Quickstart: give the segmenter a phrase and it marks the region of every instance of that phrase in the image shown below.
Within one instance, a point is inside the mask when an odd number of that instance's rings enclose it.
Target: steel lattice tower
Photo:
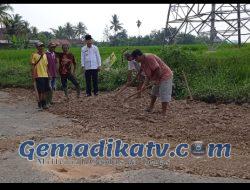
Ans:
[[[225,40],[232,43],[236,43],[240,46],[244,43],[248,42],[250,38],[250,4],[170,4],[167,16],[164,39],[163,40],[163,44],[168,44],[175,43],[176,38],[179,33],[190,34],[197,36],[205,36],[209,38],[210,44],[214,44],[220,42],[221,40]]]

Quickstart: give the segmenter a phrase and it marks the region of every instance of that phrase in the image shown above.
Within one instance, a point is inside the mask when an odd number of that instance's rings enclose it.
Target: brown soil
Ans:
[[[126,103],[122,102],[124,98],[136,91],[132,88],[127,90],[125,95],[123,95],[118,99],[113,98],[114,92],[110,93],[102,93],[97,97],[82,97],[78,100],[74,91],[71,92],[70,100],[66,102],[62,92],[55,92],[54,99],[56,104],[48,109],[49,112],[72,119],[75,125],[69,126],[60,126],[55,130],[51,130],[46,133],[46,137],[72,137],[72,138],[88,140],[92,142],[97,142],[102,138],[108,138],[121,139],[129,143],[135,142],[142,143],[150,140],[162,143],[171,143],[172,146],[181,143],[191,143],[198,140],[207,143],[231,143],[232,147],[232,151],[231,158],[217,159],[219,158],[210,159],[206,157],[198,158],[190,156],[184,159],[173,158],[169,158],[169,164],[159,168],[163,169],[165,168],[176,171],[207,176],[236,177],[250,179],[250,164],[249,160],[250,148],[250,110],[249,105],[239,106],[232,104],[227,105],[223,104],[219,105],[193,101],[187,103],[187,100],[177,101],[173,101],[169,107],[167,116],[165,117],[158,113],[161,109],[159,101],[157,104],[154,113],[148,114],[143,111],[149,101],[148,93],[144,94],[143,98],[139,99],[131,99]],[[12,89],[7,91],[14,97],[22,95],[35,101],[34,95],[31,91],[22,89]],[[134,167],[129,167],[125,166],[118,169],[123,171],[133,169],[146,168],[142,163]],[[66,172],[60,172],[65,174]]]

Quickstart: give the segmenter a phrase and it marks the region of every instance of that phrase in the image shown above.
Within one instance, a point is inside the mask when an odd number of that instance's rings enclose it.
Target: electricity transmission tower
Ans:
[[[240,46],[245,43],[249,41],[250,37],[250,4],[170,4],[168,11],[163,44],[170,44],[175,43],[179,33],[186,34],[191,34],[197,36],[206,38],[208,43],[211,45],[221,43],[219,42],[226,41],[234,44],[236,43]]]

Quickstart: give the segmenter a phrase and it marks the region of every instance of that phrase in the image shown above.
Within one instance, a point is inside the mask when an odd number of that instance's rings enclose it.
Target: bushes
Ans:
[[[127,71],[124,69],[113,69],[110,71],[105,71],[101,72],[99,76],[100,85],[100,90],[105,91],[110,91],[114,90],[126,82],[126,77]]]
[[[199,70],[199,66],[196,58],[193,52],[181,50],[181,48],[177,46],[172,46],[163,49],[160,54],[160,56],[167,64],[173,71],[174,75],[174,79],[175,93],[177,99],[180,99],[186,96],[187,96],[186,86],[185,85],[183,77],[183,70],[187,76],[188,80],[195,77],[196,76],[192,74]]]
[[[245,48],[240,49],[236,48],[226,49],[223,47],[215,52],[209,52],[205,51],[201,52],[196,50],[192,51],[186,48],[184,49],[178,46],[172,46],[164,49],[161,53],[160,57],[171,67],[174,72],[174,81],[176,88],[176,94],[178,99],[181,99],[187,96],[187,91],[183,81],[182,70],[186,73],[191,90],[195,99],[205,101],[210,103],[219,102],[229,103],[230,102],[242,103],[246,102],[250,103],[250,63],[249,65],[250,55]]]

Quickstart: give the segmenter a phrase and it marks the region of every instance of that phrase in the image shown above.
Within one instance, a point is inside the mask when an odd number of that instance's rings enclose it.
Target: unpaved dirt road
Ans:
[[[147,97],[137,101],[133,100],[125,105],[114,99],[108,94],[102,94],[97,98],[92,97],[88,99],[84,97],[78,100],[72,95],[70,102],[65,102],[61,92],[57,92],[55,97],[58,102],[46,112],[37,112],[33,91],[21,89],[5,89],[0,92],[0,182],[126,182],[217,182],[249,182],[249,108],[230,105],[226,106],[207,105],[203,103],[192,103],[188,105],[183,102],[174,102],[168,117],[164,118],[158,114],[145,115],[142,110],[146,103]],[[164,166],[147,166],[140,164],[133,166],[96,165],[88,164],[75,166],[71,165],[50,164],[42,165],[37,162],[30,162],[18,156],[18,145],[25,140],[32,139],[37,142],[62,142],[66,143],[73,142],[96,142],[100,139],[109,137],[122,139],[128,142],[143,142],[150,139],[159,142],[178,143],[199,140],[217,142],[228,142],[233,144],[234,148],[232,158],[211,160],[207,159],[188,158],[184,160],[172,159]],[[186,113],[192,117],[188,119]],[[234,127],[237,123],[239,128]]]

